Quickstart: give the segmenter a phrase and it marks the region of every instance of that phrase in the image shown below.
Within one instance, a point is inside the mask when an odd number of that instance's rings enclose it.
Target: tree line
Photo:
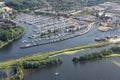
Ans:
[[[16,10],[20,10],[31,9],[38,8],[46,5],[40,0],[9,0],[7,1],[6,1],[5,5],[10,7]]]
[[[69,0],[45,0],[47,2],[51,5],[54,10],[59,11],[64,10],[64,11],[68,10],[66,11],[76,9],[78,6],[78,9],[82,7],[89,6],[91,6],[106,2],[107,1],[114,1],[112,0],[86,0],[88,1],[84,0],[75,0],[74,2]],[[47,7],[49,7],[49,5],[44,2],[44,0],[43,1],[41,0],[6,0],[6,4],[5,2],[6,5],[15,9],[18,10],[33,9]]]
[[[15,27],[7,25],[6,26],[2,26],[0,29],[0,41],[5,42],[10,41],[8,40],[13,40],[17,38],[23,34],[24,30],[22,27],[18,27],[18,26]]]
[[[72,61],[74,62],[78,62],[87,61],[96,60],[100,59],[105,58],[105,57],[115,53],[116,54],[120,54],[120,47],[116,47],[118,46],[110,48],[109,49],[105,49],[99,52],[96,52],[84,54],[78,57],[73,57]]]
[[[7,76],[7,78],[0,78],[0,80],[23,80],[24,78],[23,68],[24,69],[35,69],[49,66],[57,65],[62,63],[62,60],[59,58],[47,58],[40,60],[42,59],[37,59],[37,58],[34,60],[30,59],[32,60],[27,60],[20,62],[22,61],[18,61],[13,65],[11,66],[15,67],[14,72],[13,70],[14,74],[13,76]]]
[[[58,58],[52,58],[54,59],[49,59],[41,61],[24,61],[22,64],[23,68],[26,69],[32,69],[44,67],[49,66],[56,65],[62,63],[62,60]]]
[[[11,76],[7,76],[7,78],[0,78],[0,80],[23,80],[24,75],[21,67],[18,65],[19,66],[15,66],[15,70],[14,71],[15,75]],[[8,75],[10,75],[9,73]]]

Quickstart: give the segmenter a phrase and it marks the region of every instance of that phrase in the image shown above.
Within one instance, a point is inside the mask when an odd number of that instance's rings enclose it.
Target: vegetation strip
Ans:
[[[64,54],[70,54],[78,52],[78,51],[90,48],[93,48],[100,47],[112,44],[113,43],[107,42],[99,42],[101,43],[97,43],[85,45],[72,48],[62,50],[50,52],[45,53],[41,54],[37,54],[35,55],[29,56],[14,60],[6,61],[7,62],[2,62],[0,63],[0,67],[1,71],[3,69],[5,69],[12,66],[21,67],[19,68],[23,70],[27,69],[29,70],[31,69],[35,69],[48,66],[56,65],[62,63],[62,60],[59,58],[53,58],[56,56]],[[22,71],[21,74],[18,75],[20,76],[13,76],[12,80],[17,80],[15,79],[20,80],[24,79],[23,78],[23,74],[24,75]],[[11,79],[10,77],[9,80]],[[7,79],[2,79],[5,80]],[[17,73],[15,74],[17,75]]]
[[[71,60],[76,63],[77,62],[90,61],[96,60],[104,58],[115,57],[120,57],[120,47],[113,47],[109,49],[105,49],[99,52],[96,52],[84,54],[78,57],[75,57]]]
[[[85,49],[92,48],[100,47],[112,44],[113,43],[107,42],[99,42],[101,43],[97,43],[85,45],[71,48],[57,51],[50,52],[39,54],[34,55],[25,57],[19,59],[7,61],[5,62],[1,62],[0,64],[0,68],[6,68],[6,67],[14,65],[16,62],[17,64],[17,61],[21,62],[29,60],[44,60],[44,59],[53,57],[59,55],[66,53],[64,52],[69,52],[74,51],[72,52],[77,51]]]
[[[13,60],[9,62],[9,60],[7,63],[3,64],[0,65],[2,65],[1,70],[6,69],[9,67],[16,67],[16,71],[15,69],[14,72],[15,74],[12,76],[8,76],[5,78],[0,78],[0,80],[23,80],[23,74],[24,76],[23,70],[28,69],[28,70],[31,69],[36,69],[44,67],[51,66],[59,64],[63,63],[61,62],[63,61],[59,58],[49,58],[49,55],[45,54],[46,55],[35,56],[37,57],[33,56],[35,57],[29,57],[25,59],[26,58],[24,58],[17,60]],[[8,75],[10,75],[9,72]]]
[[[15,68],[14,73],[15,73],[13,76],[9,76],[11,75],[9,71],[10,71],[10,68],[8,68],[7,73],[7,78],[0,78],[0,80],[23,80],[24,75],[22,70],[21,67],[17,66],[13,67]]]

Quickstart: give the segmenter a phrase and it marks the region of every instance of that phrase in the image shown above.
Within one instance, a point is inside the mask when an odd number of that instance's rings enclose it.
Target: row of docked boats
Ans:
[[[31,47],[43,45],[53,43],[62,41],[76,37],[83,35],[84,32],[80,32],[79,34],[79,32],[76,34],[70,34],[57,37],[54,37],[50,39],[46,39],[48,40],[44,42],[40,41],[42,42],[36,42],[38,41],[34,42],[28,43],[30,42],[25,43],[21,46],[19,47],[22,49]],[[23,41],[26,42],[26,41],[27,40]],[[85,31],[86,31],[86,30],[85,29]]]
[[[74,32],[76,33],[66,34],[59,34],[55,36],[48,37],[46,38],[49,38],[44,40],[42,37],[42,39],[39,43],[39,40],[36,41],[36,38],[31,37],[33,38],[30,37],[29,39],[34,39],[34,42],[29,43],[29,42],[24,44],[21,46],[19,47],[22,49],[31,47],[43,45],[53,43],[58,42],[69,39],[80,36],[87,33],[87,31],[88,33],[91,27],[87,27],[87,29],[80,31]],[[45,41],[43,43],[43,40]],[[92,26],[91,24],[90,26]],[[26,42],[25,40],[24,42]]]
[[[117,35],[113,36],[108,36],[100,38],[95,38],[95,41],[99,42],[100,41],[106,41],[110,39],[115,39],[120,37],[120,36],[115,36]]]

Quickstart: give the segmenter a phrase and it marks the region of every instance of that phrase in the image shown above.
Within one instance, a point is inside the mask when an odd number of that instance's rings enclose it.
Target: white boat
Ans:
[[[55,76],[59,76],[59,72],[55,72],[54,74]]]
[[[27,40],[24,40],[21,42],[26,43],[27,43]]]

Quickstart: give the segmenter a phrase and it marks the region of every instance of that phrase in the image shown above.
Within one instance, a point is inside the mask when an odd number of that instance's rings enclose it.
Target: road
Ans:
[[[80,33],[79,36],[85,34],[89,32],[95,23],[94,21],[92,24],[91,22],[88,26],[87,30],[85,30],[85,31]]]

